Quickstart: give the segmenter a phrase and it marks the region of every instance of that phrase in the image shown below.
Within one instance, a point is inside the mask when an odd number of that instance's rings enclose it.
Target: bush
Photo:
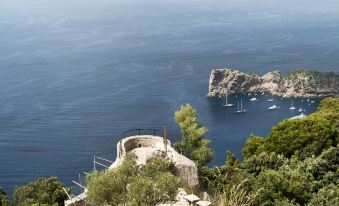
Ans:
[[[311,200],[309,204],[309,206],[338,206],[339,204],[339,186],[331,184],[321,189]]]
[[[279,153],[277,154],[282,154],[287,157],[291,157],[293,154],[297,154],[302,157],[306,157],[312,155],[318,155],[325,149],[336,145],[336,129],[329,121],[324,119],[304,118],[305,119],[287,120],[279,123],[273,127],[271,132],[263,146],[265,151]],[[310,152],[307,148],[312,148],[311,153]]]
[[[310,200],[311,196],[310,188],[312,187],[309,175],[307,175],[297,170],[281,170],[277,171],[273,170],[265,170],[260,173],[256,182],[255,188],[263,188],[258,197],[255,205],[276,205],[280,204],[279,202],[293,201],[298,204],[304,205]]]
[[[95,172],[90,175],[88,179],[88,189],[87,198],[92,202],[96,203],[100,205],[110,205],[114,206],[115,205],[126,204],[128,200],[128,185],[131,181],[132,178],[136,175],[137,171],[136,161],[136,157],[133,153],[129,153],[131,154],[126,155],[122,163],[117,169],[113,170],[107,170],[103,172]]]
[[[243,167],[246,171],[255,175],[257,175],[262,171],[266,169],[278,170],[279,168],[285,164],[286,158],[282,156],[284,155],[279,155],[275,153],[268,153],[264,152],[259,155],[254,155],[250,157],[244,161]]]
[[[259,148],[264,144],[265,140],[264,138],[258,136],[252,135],[247,139],[245,146],[242,150],[243,155],[244,159],[246,159],[256,154],[258,154],[261,152],[257,149]]]
[[[33,182],[28,183],[28,184],[21,187],[15,188],[13,193],[14,201],[14,205],[23,205],[23,206],[36,204],[39,205],[47,204],[48,205],[64,205],[64,200],[68,198],[66,194],[62,188],[65,185],[58,181],[57,177],[50,177],[48,178],[40,178]]]
[[[0,187],[0,206],[8,206],[9,204],[9,200],[7,196],[7,195],[4,190]]]
[[[173,200],[177,192],[177,190],[180,186],[180,179],[171,173],[172,165],[171,163],[161,157],[153,157],[144,165],[140,167],[136,166],[136,156],[132,153],[126,155],[122,164],[114,170],[108,170],[104,172],[97,172],[90,175],[88,186],[88,195],[87,197],[90,201],[100,205],[110,205],[114,206],[123,205],[155,205],[158,203],[165,202]]]

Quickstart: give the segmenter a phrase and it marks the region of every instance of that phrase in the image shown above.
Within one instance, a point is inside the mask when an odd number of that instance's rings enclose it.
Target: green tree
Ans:
[[[226,161],[225,163],[226,167],[239,167],[239,162],[236,158],[232,152],[228,151],[227,150],[226,157]]]
[[[259,155],[254,155],[250,157],[243,162],[243,167],[246,171],[255,175],[257,175],[262,171],[266,169],[278,170],[280,167],[284,165],[287,160],[283,155],[279,155],[275,153],[268,153],[264,152]]]
[[[317,194],[313,196],[313,197],[310,201],[309,206],[338,206],[339,204],[339,186],[331,184],[319,190]]]
[[[130,185],[129,193],[129,198],[130,200],[129,205],[141,206],[142,205],[156,205],[163,202],[173,201],[178,189],[180,186],[180,178],[176,177],[170,172],[172,169],[172,164],[160,157],[154,157],[147,162],[147,164],[140,168],[140,174],[134,178]]]
[[[110,205],[115,206],[122,205],[126,205],[128,201],[128,186],[132,178],[137,175],[136,157],[134,153],[130,153],[125,156],[122,164],[114,170],[107,170],[103,172],[95,172],[90,175],[88,179],[88,189],[87,198],[92,202],[96,203],[100,205]]]
[[[199,165],[205,165],[213,159],[213,152],[208,146],[210,141],[204,137],[207,131],[205,127],[197,122],[197,117],[198,115],[196,110],[189,104],[186,104],[181,106],[180,110],[176,111],[174,115],[174,118],[181,130],[182,140],[175,144],[175,147],[183,154],[194,161]]]
[[[28,184],[21,187],[15,188],[13,193],[14,203],[16,205],[23,205],[23,206],[36,204],[39,205],[47,204],[48,205],[64,205],[64,200],[68,198],[66,194],[62,188],[65,185],[58,181],[57,177],[50,177],[48,178],[40,178],[33,182],[28,183]]]
[[[153,157],[144,165],[139,168],[136,164],[136,156],[131,153],[126,155],[122,164],[114,170],[108,170],[104,172],[97,172],[90,175],[88,186],[88,195],[87,197],[90,201],[100,205],[109,205],[116,206],[125,205],[138,206],[155,205],[162,202],[173,200],[180,185],[180,179],[171,173],[172,167],[171,163],[161,157]]]
[[[259,148],[264,144],[265,140],[265,139],[259,136],[251,135],[247,140],[245,146],[242,150],[243,155],[244,159],[246,159],[256,154],[260,153],[261,152],[257,149]]]
[[[312,183],[310,175],[308,175],[297,170],[279,170],[277,171],[268,169],[263,171],[259,174],[255,184],[255,189],[263,188],[258,197],[256,201],[255,205],[282,205],[282,202],[288,202],[292,201],[300,205],[304,205],[311,199],[311,195],[310,188],[312,188]]]
[[[0,206],[8,206],[9,204],[9,200],[7,196],[7,195],[4,190],[0,187]]]
[[[267,139],[262,146],[264,147],[263,151],[272,152],[282,154],[287,157],[290,157],[295,154],[302,158],[314,155],[318,155],[325,149],[336,145],[336,137],[337,133],[336,128],[327,120],[323,119],[307,118],[302,119],[290,120],[285,120],[279,123],[273,127]]]

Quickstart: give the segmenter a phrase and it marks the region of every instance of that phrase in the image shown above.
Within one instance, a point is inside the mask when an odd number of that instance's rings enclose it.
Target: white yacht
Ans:
[[[228,103],[228,93],[226,90],[225,103],[223,106],[227,107],[231,107],[235,105],[233,104]]]
[[[274,105],[270,107],[269,106],[268,110],[274,110],[280,108],[278,106]]]
[[[238,102],[238,106],[236,111],[234,112],[237,114],[239,114],[244,113],[248,110],[243,108],[242,100],[241,98],[241,102],[239,107],[239,100]]]
[[[290,118],[288,119],[298,119],[306,117],[308,115],[306,115],[302,113],[301,114]]]
[[[293,104],[293,100],[292,99],[291,107],[288,109],[293,110],[295,110],[296,109]]]
[[[298,112],[302,112],[305,111],[301,108],[299,108]]]
[[[254,97],[249,100],[253,102],[258,101],[258,99]]]
[[[275,100],[272,98],[270,98],[266,101],[270,102],[274,102]]]

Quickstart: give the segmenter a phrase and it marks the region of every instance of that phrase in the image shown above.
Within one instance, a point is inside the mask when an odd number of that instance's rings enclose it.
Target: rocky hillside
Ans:
[[[223,96],[227,93],[237,93],[244,92],[242,93],[255,92],[269,92],[274,95],[286,97],[307,97],[330,96],[339,96],[339,74],[334,72],[319,72],[307,70],[297,70],[290,73],[285,76],[282,76],[279,70],[272,71],[262,76],[246,73],[237,70],[227,69],[216,69],[211,72],[209,83],[209,89],[208,96]]]

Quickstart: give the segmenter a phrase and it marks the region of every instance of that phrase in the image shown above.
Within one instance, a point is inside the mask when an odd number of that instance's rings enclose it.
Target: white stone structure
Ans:
[[[164,138],[159,136],[145,135],[137,135],[124,138],[117,143],[117,155],[116,159],[114,163],[110,165],[109,169],[114,169],[122,163],[124,158],[127,153],[132,152],[136,153],[137,159],[137,164],[140,165],[144,164],[152,157],[156,155],[160,155],[164,156],[168,159],[174,164],[175,174],[180,177],[183,184],[187,187],[193,189],[199,187],[197,167],[193,161],[175,151],[175,149],[171,146],[171,142],[167,140],[167,145],[164,144]],[[82,199],[86,198],[86,193],[83,193],[76,197],[71,200],[64,201],[66,206],[74,205]]]

